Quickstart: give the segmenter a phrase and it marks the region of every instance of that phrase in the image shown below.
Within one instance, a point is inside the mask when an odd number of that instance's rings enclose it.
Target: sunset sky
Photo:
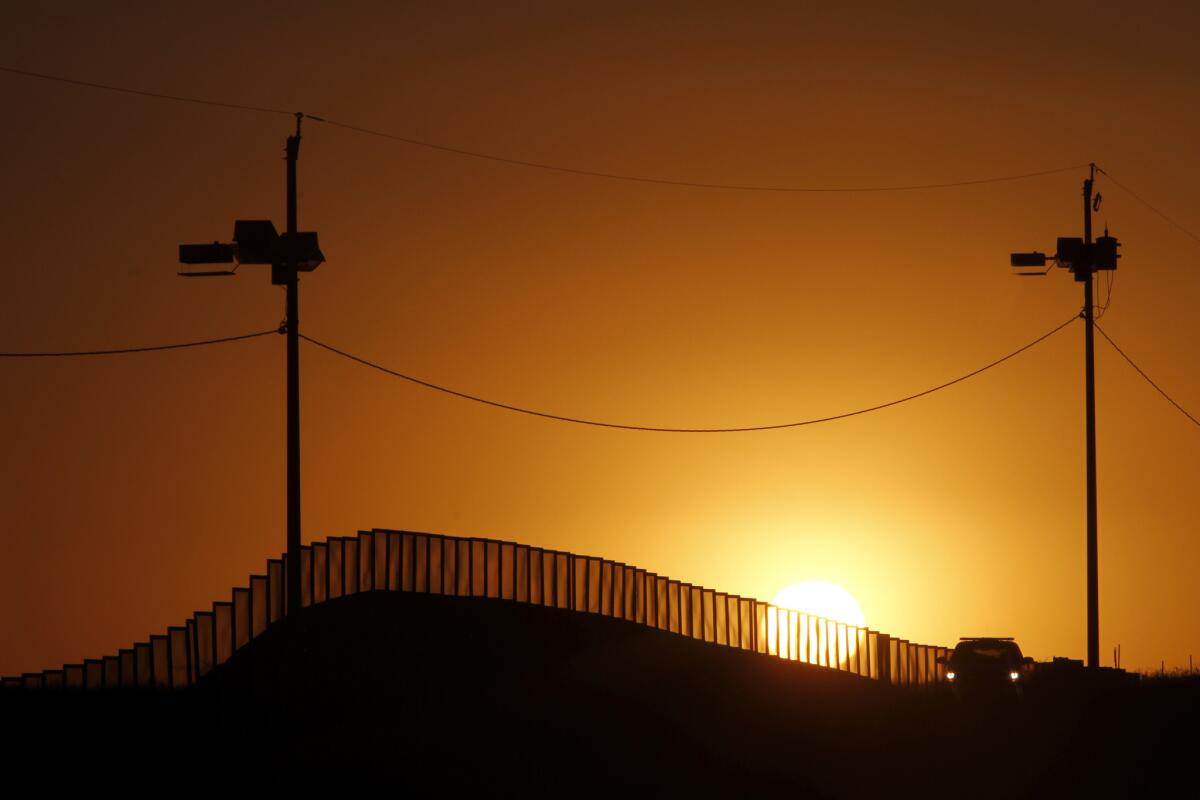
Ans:
[[[156,3],[9,5],[0,32],[1,66],[144,90],[296,111],[454,148],[593,171],[693,182],[829,188],[945,183],[1095,163],[1183,226],[1200,232],[1200,63],[1194,43],[1200,12],[1193,3],[811,3]],[[723,427],[791,422],[876,405],[960,376],[1032,341],[1080,311],[1082,288],[1060,269],[1038,280],[1011,276],[1010,251],[1054,248],[1056,236],[1081,236],[1081,168],[1026,180],[923,191],[796,193],[687,188],[557,173],[466,157],[306,121],[299,168],[301,229],[318,230],[328,263],[301,280],[301,332],[389,367],[472,394],[565,415],[652,426]],[[307,345],[301,349],[304,541],[379,527],[494,537],[612,558],[695,583],[767,600],[797,580],[830,580],[853,593],[873,628],[925,643],[952,644],[961,635],[1014,635],[1029,656],[1085,655],[1083,333],[1081,321],[1013,360],[962,384],[901,406],[832,423],[772,432],[688,436],[580,427],[479,406],[387,377]],[[11,675],[113,653],[210,605],[284,549],[284,338],[267,338],[201,349],[103,358],[0,360],[0,674]],[[294,123],[285,116],[149,99],[0,73],[3,275],[0,351],[84,350],[203,339],[275,328],[284,300],[264,269],[246,265],[233,280],[178,279],[177,244],[229,238],[235,218],[284,218],[282,146]],[[1128,668],[1183,667],[1200,649],[1196,492],[1200,433],[1097,336],[1101,658],[1108,665],[1118,643]],[[1200,244],[1100,175],[1097,226],[1121,238],[1123,257],[1102,327],[1161,386],[1194,415],[1200,413]]]

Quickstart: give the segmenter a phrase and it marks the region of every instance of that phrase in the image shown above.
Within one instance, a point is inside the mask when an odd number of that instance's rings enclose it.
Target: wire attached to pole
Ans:
[[[1104,175],[1107,179],[1138,202],[1180,231],[1198,243],[1200,243],[1200,235],[1194,232],[1154,206],[1131,189],[1116,179],[1102,167],[1096,167],[1097,171]]]
[[[19,69],[0,65],[0,72],[106,91],[172,101],[262,113],[297,116],[297,137],[299,133],[299,118],[303,117],[332,126],[359,133],[437,151],[521,167],[612,180],[707,190],[783,193],[872,193],[916,191],[954,188],[1021,180],[1077,170],[1089,165],[1081,164],[1019,174],[954,181],[896,185],[830,187],[740,184],[679,180],[593,170],[508,157],[420,140],[335,120],[313,114],[299,113],[278,108],[211,100],[180,95],[148,91],[111,84],[76,79]]]
[[[660,427],[626,424],[586,419],[535,410],[504,403],[459,391],[395,371],[302,334],[299,338],[337,355],[392,376],[430,389],[481,404],[526,415],[575,424],[633,431],[667,433],[738,433],[775,430],[800,427],[839,420],[889,408],[942,390],[980,374],[1024,352],[1065,328],[1076,320],[1077,316],[1071,318],[1024,346],[986,365],[954,379],[922,391],[878,405],[830,416],[786,423],[740,427],[709,428]]]
[[[162,345],[126,348],[79,351],[45,352],[0,352],[0,358],[29,358],[97,356],[140,353],[173,350],[198,347],[246,340],[279,333],[279,328],[264,331],[222,338]]]
[[[1179,411],[1196,425],[1200,427],[1200,421],[1186,410],[1151,379],[1108,335],[1099,325],[1094,322],[1093,326],[1128,364],[1142,377],[1161,395]]]

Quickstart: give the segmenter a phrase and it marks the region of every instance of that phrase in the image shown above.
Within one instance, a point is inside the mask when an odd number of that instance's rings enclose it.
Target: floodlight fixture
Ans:
[[[1097,239],[1094,245],[1094,268],[1098,270],[1114,270],[1118,267],[1116,263],[1120,256],[1116,251],[1120,246],[1119,241],[1114,237],[1110,236],[1106,230],[1104,235]]]
[[[286,233],[280,238],[279,261],[293,265],[296,270],[310,273],[326,260],[319,246],[317,232],[305,232]]]
[[[1117,251],[1121,244],[1106,231],[1104,235],[1091,242],[1082,237],[1057,237],[1056,253],[1052,257],[1038,251],[1010,254],[1010,265],[1016,269],[1046,267],[1048,261],[1061,268],[1070,270],[1078,282],[1089,280],[1096,270],[1115,270],[1120,256]],[[1041,275],[1045,272],[1018,272],[1017,275]]]
[[[210,244],[180,244],[179,249],[179,262],[185,264],[201,264],[234,263],[236,252],[235,245],[215,241]]]
[[[1011,267],[1018,268],[1046,267],[1047,259],[1046,254],[1035,251],[1034,252],[1018,253],[1012,253],[1010,256]]]
[[[236,243],[238,263],[243,264],[271,264],[276,261],[279,248],[279,236],[271,220],[236,220],[232,239]]]
[[[271,220],[236,220],[231,243],[189,244],[179,246],[179,261],[186,264],[210,264],[227,263],[272,265],[272,284],[287,285],[289,273],[311,272],[324,262],[325,258],[320,248],[317,232],[286,232],[280,235]],[[219,271],[181,272],[177,274],[187,277],[205,277],[235,274],[236,269]]]
[[[1090,272],[1090,258],[1091,246],[1080,237],[1058,237],[1055,259],[1060,267],[1068,268],[1077,273],[1082,272]]]

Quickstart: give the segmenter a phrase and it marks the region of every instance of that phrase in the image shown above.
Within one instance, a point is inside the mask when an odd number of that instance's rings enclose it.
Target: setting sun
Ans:
[[[772,600],[773,605],[859,627],[865,626],[865,617],[859,604],[850,593],[838,585],[824,581],[805,581],[793,584],[779,591]]]
[[[776,594],[772,602],[777,609],[767,617],[768,651],[790,659],[821,665],[849,665],[859,652],[859,640],[863,633],[865,621],[861,608],[853,596],[839,585],[823,581],[806,581],[790,585]]]

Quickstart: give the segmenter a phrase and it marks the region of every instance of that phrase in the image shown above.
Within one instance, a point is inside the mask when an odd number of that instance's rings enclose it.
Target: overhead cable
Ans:
[[[1171,225],[1198,243],[1200,243],[1200,236],[1165,213],[1157,208],[1131,189],[1115,179],[1112,175],[1097,165],[1096,169],[1115,185]]]
[[[945,182],[897,185],[828,187],[744,184],[733,184],[669,179],[590,170],[500,156],[438,144],[306,114],[308,118],[344,129],[407,144],[462,156],[536,169],[604,179],[698,189],[779,193],[874,193],[942,189],[1020,180],[1082,169],[1088,165],[1082,164],[1014,175]]]
[[[943,189],[1022,180],[1087,168],[1087,163],[1018,174],[952,181],[893,185],[855,186],[798,186],[722,183],[672,179],[599,171],[514,158],[460,148],[402,136],[375,129],[343,122],[312,114],[302,114],[309,119],[346,130],[437,151],[510,165],[568,174],[612,180],[698,189],[779,193],[875,193]],[[157,99],[294,117],[295,112],[277,108],[213,100],[144,90],[112,84],[77,79],[24,70],[0,65],[0,72],[58,82],[83,87]]]
[[[1103,330],[1098,324],[1093,323],[1094,327],[1136,372],[1142,377],[1161,395],[1179,411],[1196,425],[1200,427],[1200,421],[1187,411],[1151,379]]]
[[[281,331],[277,328],[259,332],[221,338],[180,343],[126,348],[79,351],[47,352],[0,352],[0,358],[33,358],[99,356],[150,352],[183,349],[240,341],[279,333]]]
[[[272,108],[185,96],[154,92],[111,84],[95,82],[29,71],[0,65],[0,72],[47,80],[89,88],[157,99],[263,113],[283,115],[294,117],[295,112]]]
[[[337,355],[392,376],[433,390],[474,402],[513,412],[562,422],[599,427],[646,432],[673,433],[736,433],[775,430],[799,427],[834,421],[885,409],[925,396],[957,384],[982,373],[1020,354],[1065,328],[1077,319],[1075,315],[1053,329],[1018,349],[992,362],[954,379],[916,393],[884,403],[835,415],[792,422],[740,427],[700,428],[644,426],[587,419],[534,410],[497,401],[449,388],[399,372],[332,346],[303,334],[299,338]]]

